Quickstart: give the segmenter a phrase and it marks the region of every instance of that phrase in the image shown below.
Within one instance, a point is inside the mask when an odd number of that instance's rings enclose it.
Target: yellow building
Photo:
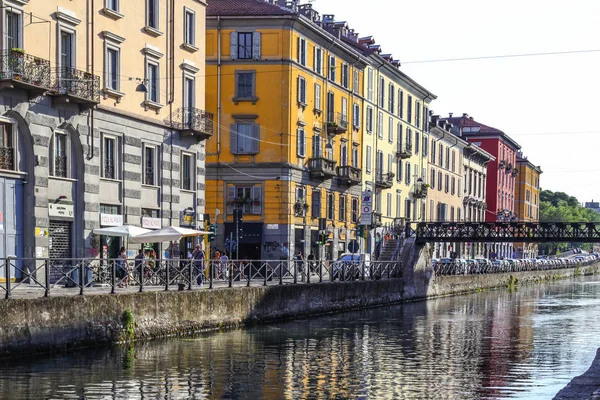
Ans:
[[[231,251],[233,257],[272,259],[286,258],[299,251],[308,255],[336,257],[347,249],[358,219],[362,174],[361,143],[362,139],[363,73],[366,63],[364,56],[351,45],[352,33],[346,29],[344,37],[332,35],[333,28],[308,5],[292,9],[257,0],[213,0],[208,3],[206,44],[207,60],[207,109],[215,114],[217,132],[207,143],[207,210],[213,218],[217,214],[218,236],[212,247]],[[235,209],[242,210],[243,228],[237,230],[233,214]],[[326,232],[325,245],[319,247],[319,228]],[[232,242],[239,243],[238,252]]]
[[[526,222],[539,222],[540,188],[539,182],[542,171],[540,167],[533,164],[520,152],[517,155],[517,168],[518,172],[515,190],[515,206],[518,220]],[[516,253],[517,258],[535,258],[538,254],[538,244],[515,243]]]
[[[3,134],[0,145],[0,184],[13,201],[0,207],[3,215],[15,215],[6,232],[0,235],[0,248],[11,254],[27,257],[44,256],[68,258],[75,257],[116,256],[120,240],[104,241],[90,233],[97,227],[127,224],[148,226],[153,229],[169,225],[197,226],[197,216],[204,213],[204,140],[212,134],[212,117],[204,112],[205,2],[196,0],[3,0],[1,9],[3,25],[2,60],[0,67],[0,122]]]

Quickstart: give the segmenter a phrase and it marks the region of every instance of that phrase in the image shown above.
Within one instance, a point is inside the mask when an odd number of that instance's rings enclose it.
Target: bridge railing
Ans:
[[[574,268],[580,266],[586,266],[599,262],[598,258],[585,261],[579,261],[572,259],[563,260],[559,259],[550,259],[548,260],[538,260],[534,261],[528,260],[500,260],[496,261],[482,260],[456,260],[451,262],[441,261],[435,261],[431,263],[431,267],[436,275],[440,276],[455,275],[468,275],[535,271],[540,271],[569,268]]]
[[[363,280],[397,279],[402,277],[402,264],[395,261],[350,262],[330,261],[258,260],[201,260],[179,259],[145,259],[124,261],[119,259],[38,259],[7,258],[0,260],[0,293],[7,299],[16,294],[29,297],[47,297],[54,292],[61,295],[80,295],[96,293],[140,292],[154,290],[187,290],[220,287],[321,283]]]

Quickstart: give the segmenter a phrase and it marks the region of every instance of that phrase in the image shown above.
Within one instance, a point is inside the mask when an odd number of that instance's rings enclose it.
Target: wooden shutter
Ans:
[[[259,32],[253,32],[253,44],[252,51],[253,59],[260,59],[261,57],[261,33]]]
[[[233,214],[234,207],[231,203],[235,198],[235,194],[236,190],[235,186],[227,186],[227,197],[226,201],[227,207],[227,211],[226,211],[228,215]]]
[[[230,150],[232,154],[237,154],[238,152],[238,141],[237,124],[231,124],[230,127]]]
[[[313,191],[312,198],[312,206],[311,204],[312,212],[312,217],[315,218],[320,218],[321,216],[321,192],[319,191]]]
[[[259,152],[259,148],[260,130],[260,126],[257,124],[252,124],[252,136],[250,153],[255,154]]]
[[[230,58],[233,60],[237,59],[238,53],[238,33],[234,31],[230,33]]]
[[[297,130],[297,155],[301,157],[305,157],[305,145],[306,141],[304,129],[300,128],[298,129]]]
[[[252,213],[255,214],[261,214],[262,206],[262,187],[260,186],[256,186],[252,187]]]

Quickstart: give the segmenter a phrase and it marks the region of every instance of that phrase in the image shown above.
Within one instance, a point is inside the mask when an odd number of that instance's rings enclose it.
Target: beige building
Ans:
[[[433,116],[429,133],[430,145],[430,154],[428,168],[427,179],[423,182],[427,188],[426,205],[426,220],[434,222],[457,222],[464,220],[462,188],[463,166],[463,151],[468,146],[467,142],[454,135],[451,130],[451,124],[439,120],[438,116]],[[438,258],[456,256],[460,256],[458,245],[454,244],[435,243],[434,257]]]
[[[205,2],[196,0],[4,0],[2,9],[3,33],[0,73],[0,119],[3,135],[0,145],[0,186],[11,200],[0,205],[2,215],[14,215],[0,238],[0,258],[8,254],[26,257],[79,257],[114,256],[119,240],[108,241],[90,234],[95,227],[129,224],[156,228],[169,225],[197,226],[197,216],[204,213],[204,140],[212,134],[212,116],[204,112]]]

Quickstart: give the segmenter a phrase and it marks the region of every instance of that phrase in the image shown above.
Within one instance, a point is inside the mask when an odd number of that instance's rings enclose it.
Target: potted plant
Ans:
[[[40,65],[42,64],[42,59],[38,57],[34,57],[34,63],[39,66]]]
[[[16,47],[11,49],[11,54],[14,56],[20,57],[24,55],[24,50],[20,48],[16,48]]]

